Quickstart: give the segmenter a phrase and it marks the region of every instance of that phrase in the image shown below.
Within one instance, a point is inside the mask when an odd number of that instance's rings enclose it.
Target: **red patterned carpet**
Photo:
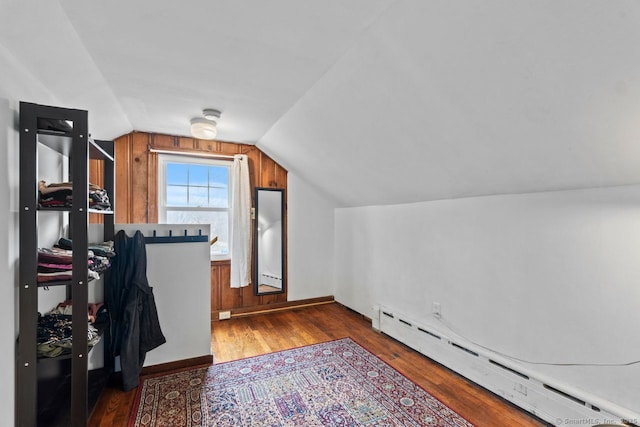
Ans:
[[[186,426],[365,426],[472,426],[468,422],[421,388],[349,338],[338,340],[165,375],[146,378],[139,387],[129,426],[171,427]]]

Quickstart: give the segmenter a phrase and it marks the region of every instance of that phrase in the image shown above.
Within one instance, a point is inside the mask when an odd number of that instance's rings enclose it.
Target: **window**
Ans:
[[[159,183],[158,200],[159,205],[158,210],[159,222],[173,224],[210,224],[210,238],[217,236],[218,240],[211,248],[211,259],[229,259],[229,249],[231,202],[230,170],[232,162],[203,158],[174,155],[158,154]]]

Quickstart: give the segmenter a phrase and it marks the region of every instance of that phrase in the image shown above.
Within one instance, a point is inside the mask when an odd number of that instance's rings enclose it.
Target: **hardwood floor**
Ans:
[[[476,426],[544,426],[545,424],[510,404],[389,337],[373,330],[369,322],[358,314],[336,303],[231,319],[213,323],[212,334],[212,348],[215,363],[219,363],[290,348],[346,337],[350,337],[426,390]],[[126,426],[136,391],[123,392],[114,387],[105,389],[90,419],[89,426],[99,427]]]

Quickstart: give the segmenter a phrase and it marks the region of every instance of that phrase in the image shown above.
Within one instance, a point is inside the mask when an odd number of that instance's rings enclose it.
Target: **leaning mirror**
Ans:
[[[260,295],[280,293],[284,293],[286,280],[284,268],[284,228],[283,224],[284,212],[284,190],[271,188],[255,188],[255,206],[254,239],[255,245],[254,268],[255,276],[254,281],[256,294]]]

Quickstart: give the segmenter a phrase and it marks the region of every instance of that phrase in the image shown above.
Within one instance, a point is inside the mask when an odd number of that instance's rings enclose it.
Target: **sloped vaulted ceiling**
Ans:
[[[299,102],[259,141],[267,151],[286,159],[292,169],[302,171],[348,206],[405,202],[502,193],[514,193],[622,184],[640,181],[640,2],[561,1],[397,1],[359,38],[357,42]]]
[[[208,106],[223,110],[219,139],[257,144],[286,167],[347,206],[398,203],[447,198],[639,183],[640,175],[640,5],[637,1],[531,0],[368,0],[172,1],[0,0],[0,52],[5,60],[19,62],[65,105],[88,109],[103,137],[113,137],[134,130],[187,135],[189,119]]]

